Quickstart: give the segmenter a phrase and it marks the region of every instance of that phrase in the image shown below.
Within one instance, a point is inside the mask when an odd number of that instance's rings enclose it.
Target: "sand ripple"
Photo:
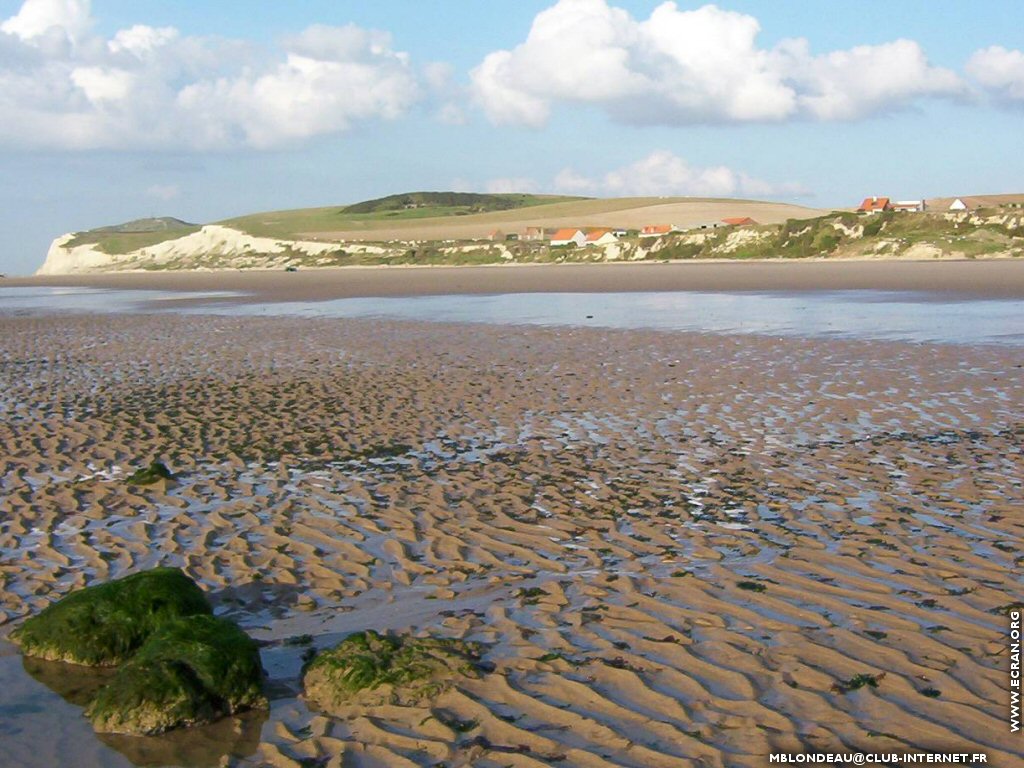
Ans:
[[[150,317],[0,319],[0,510],[0,622],[12,622],[74,588],[158,564],[178,564],[217,593],[217,605],[270,643],[264,656],[282,693],[252,764],[292,765],[322,756],[328,765],[593,766],[763,766],[768,751],[822,749],[986,751],[995,765],[1009,765],[1023,753],[1005,732],[1005,619],[998,610],[1021,596],[1024,375],[1019,350],[883,343],[802,341],[668,333],[533,329],[320,320]],[[309,632],[320,646],[365,627],[430,629],[490,644],[496,673],[447,694],[436,708],[360,712],[338,721],[312,713],[294,698],[299,650],[279,642]],[[173,484],[145,489],[126,486],[124,476],[150,458],[162,458],[179,477]],[[862,673],[882,675],[878,687],[843,693],[836,684]]]

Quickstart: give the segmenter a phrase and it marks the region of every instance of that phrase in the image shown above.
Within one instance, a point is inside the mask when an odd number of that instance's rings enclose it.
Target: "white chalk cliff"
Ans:
[[[70,245],[77,233],[66,234],[54,240],[37,275],[60,275],[95,272],[164,269],[209,269],[274,268],[288,261],[290,254],[299,253],[310,256],[316,256],[340,249],[341,244],[334,242],[297,241],[255,237],[228,227],[217,225],[206,225],[196,232],[123,254],[112,255],[104,252],[94,244]],[[346,250],[353,250],[352,244],[346,244]],[[367,251],[368,247],[362,246],[358,250]]]

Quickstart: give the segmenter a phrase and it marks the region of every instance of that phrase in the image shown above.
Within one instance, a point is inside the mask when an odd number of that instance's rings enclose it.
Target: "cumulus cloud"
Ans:
[[[73,41],[78,39],[87,33],[92,24],[89,0],[25,0],[18,12],[0,25],[0,31],[16,36],[23,40],[37,39],[51,33],[65,36]]]
[[[505,178],[498,178],[489,180],[484,186],[484,191],[491,194],[520,193],[528,193],[537,191],[538,187],[536,183],[533,179],[526,177],[507,177]]]
[[[662,3],[643,21],[603,0],[562,0],[536,15],[526,41],[512,49],[492,52],[470,73],[476,99],[493,122],[543,126],[555,104],[596,104],[620,122],[666,124],[767,121],[803,118],[830,120],[851,119],[908,106],[921,97],[959,96],[965,88],[956,73],[931,65],[917,42],[906,40],[814,55],[805,39],[789,39],[768,50],[757,45],[760,23],[752,16],[707,5],[694,10],[680,10],[674,1]]]
[[[1017,50],[1009,50],[1001,46],[992,46],[976,52],[969,60],[966,66],[967,73],[984,89],[1000,101],[1024,106],[1024,52]]]
[[[810,194],[804,186],[796,183],[773,183],[725,166],[695,166],[668,150],[657,150],[636,161],[616,169],[597,171],[565,167],[545,184],[528,177],[511,177],[495,178],[480,184],[458,179],[453,185],[459,189],[473,189],[493,193],[518,192],[555,192],[563,194],[600,197],[609,196],[636,196],[763,197],[802,197]]]
[[[603,196],[684,196],[729,197],[743,195],[758,197],[785,196],[798,196],[806,194],[806,190],[796,183],[773,184],[725,166],[700,167],[691,165],[670,151],[658,150],[629,165],[597,175],[592,175],[570,168],[562,170],[554,179],[553,187],[556,191],[568,194]]]
[[[89,0],[26,0],[18,12],[0,25],[0,145],[68,149],[123,148],[193,149],[271,148],[345,130],[362,121],[399,118],[420,98],[420,78],[405,53],[394,50],[389,34],[351,25],[340,27],[316,25],[281,41],[278,49],[269,52],[238,40],[181,36],[177,29],[138,24],[118,31],[108,40],[94,35]]]

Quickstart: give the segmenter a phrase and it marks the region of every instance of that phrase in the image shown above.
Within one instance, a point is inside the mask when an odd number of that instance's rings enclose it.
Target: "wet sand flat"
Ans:
[[[822,750],[987,752],[990,765],[1014,766],[1024,752],[1006,726],[1007,606],[1020,598],[1024,531],[1024,350],[1009,348],[565,328],[559,329],[320,319],[156,316],[0,317],[0,580],[0,633],[68,590],[158,564],[179,564],[213,593],[218,608],[261,638],[276,703],[257,745],[239,764],[297,766],[305,759],[346,766],[764,766],[769,752]],[[320,648],[367,627],[424,630],[486,643],[495,672],[447,694],[433,709],[392,707],[335,719],[308,710],[296,696],[301,647],[286,641],[309,633]],[[142,489],[123,482],[132,468],[161,457],[178,476],[172,484]],[[32,749],[15,745],[9,753],[30,765]],[[850,689],[857,675],[870,675],[877,685]]]
[[[111,288],[195,291],[239,291],[254,294],[259,301],[292,301],[374,296],[558,292],[699,291],[765,290],[770,291],[837,290],[883,290],[942,292],[974,297],[1024,298],[1024,260],[1003,259],[924,262],[888,261],[826,261],[822,260],[519,265],[479,267],[391,267],[322,269],[285,273],[280,271],[164,272],[124,273],[5,279],[0,286],[78,286]]]

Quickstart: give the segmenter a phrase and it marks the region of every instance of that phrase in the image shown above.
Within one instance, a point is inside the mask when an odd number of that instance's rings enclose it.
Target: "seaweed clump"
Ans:
[[[90,666],[116,666],[131,658],[154,632],[170,621],[193,615],[211,614],[212,610],[202,590],[178,568],[157,568],[71,593],[27,620],[10,637],[29,656]]]
[[[405,635],[382,634],[369,630],[350,635],[333,648],[318,654],[306,668],[303,681],[306,699],[328,712],[345,706],[417,705],[433,699],[452,687],[459,678],[477,678],[481,670],[479,645],[459,640]]]
[[[222,717],[249,709],[266,707],[267,702],[262,693],[263,672],[256,643],[232,622],[206,615],[196,615],[172,621],[153,634],[135,656],[117,671],[110,683],[100,690],[85,712],[97,732],[156,735],[173,728],[212,722]]]
[[[169,480],[173,479],[173,475],[164,463],[157,461],[152,461],[148,467],[140,468],[130,475],[126,480],[127,484],[138,485],[152,485],[163,480]]]
[[[210,605],[201,589],[178,568],[158,568],[71,593],[27,621],[10,636],[26,656],[96,667],[119,667],[106,685],[89,694],[86,713],[98,732],[153,735],[178,727],[211,722],[223,716],[268,705],[262,693],[263,673],[257,644],[232,622],[214,617]]]

